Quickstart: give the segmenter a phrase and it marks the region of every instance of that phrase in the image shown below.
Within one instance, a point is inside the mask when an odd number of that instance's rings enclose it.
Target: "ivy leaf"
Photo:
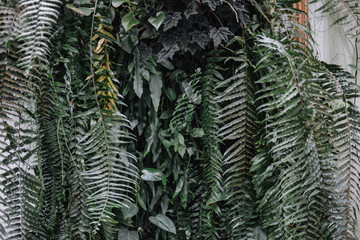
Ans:
[[[176,228],[174,224],[171,219],[170,219],[166,216],[162,214],[159,214],[155,216],[157,217],[150,216],[152,217],[149,217],[149,221],[160,228],[166,231],[176,234]]]
[[[187,19],[191,16],[197,14],[196,8],[196,4],[195,1],[192,1],[192,2],[188,4],[187,8],[184,13],[184,14]]]
[[[125,35],[124,37],[120,39],[118,37],[118,43],[121,48],[128,53],[131,53],[136,45],[137,45],[139,41],[137,36],[136,35],[131,33],[131,30],[130,33]]]
[[[129,12],[129,13],[122,17],[121,21],[122,25],[124,28],[126,32],[130,30],[130,29],[138,24],[139,24],[139,22],[136,18],[134,14],[131,12]]]
[[[125,219],[129,219],[133,217],[137,214],[139,209],[137,205],[133,203],[129,203],[127,207],[126,205],[121,208],[121,210]]]
[[[192,43],[196,43],[203,49],[204,49],[206,45],[210,40],[209,35],[201,32],[197,30],[196,30],[190,34],[192,37]]]
[[[93,8],[80,7],[78,8],[76,7],[72,4],[66,4],[66,7],[82,15],[86,16],[90,16],[93,11]]]
[[[139,236],[137,232],[138,231],[129,231],[129,230],[125,228],[121,228],[118,233],[118,240],[139,240]]]
[[[215,28],[214,28],[210,30],[210,38],[213,39],[215,48],[219,46],[219,44],[223,41],[227,42],[228,40],[228,36],[232,36],[234,34],[226,27],[221,27],[217,29]]]
[[[141,42],[138,46],[138,50],[140,54],[145,60],[149,60],[149,59],[152,55],[152,48],[148,47],[146,43]]]
[[[157,12],[156,17],[150,17],[148,18],[148,22],[154,26],[157,31],[163,22],[165,18],[165,13],[161,11],[159,12]]]
[[[158,54],[158,58],[157,62],[161,62],[170,58],[171,59],[172,59],[175,53],[179,50],[180,50],[177,44],[175,44],[168,47],[164,47]]]
[[[236,1],[236,2],[231,3],[234,9],[236,10],[238,18],[237,21],[238,21],[242,22],[245,26],[249,24],[250,22],[250,17],[248,12],[245,8],[244,4],[240,2]]]
[[[162,80],[162,76],[159,72],[155,74],[153,73],[150,74],[150,83],[149,81],[150,94],[155,110],[157,113],[159,105],[161,96],[163,83]]]
[[[132,3],[128,0],[112,0],[112,6],[116,8],[120,6],[124,3],[130,3],[128,4]]]
[[[215,11],[217,6],[222,4],[222,0],[202,0],[202,3],[207,3],[211,10],[214,11]]]
[[[175,13],[167,15],[165,18],[163,24],[164,22],[164,32],[172,28],[172,27],[176,27],[178,23],[179,20],[182,19],[181,14],[180,12],[175,12]]]

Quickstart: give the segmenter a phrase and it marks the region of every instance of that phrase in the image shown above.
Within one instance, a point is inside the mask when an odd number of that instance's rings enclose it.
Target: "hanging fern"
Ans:
[[[20,9],[18,14],[17,23],[18,23],[16,31],[17,37],[20,41],[19,51],[22,55],[19,60],[19,66],[26,70],[28,72],[32,69],[39,71],[45,70],[44,66],[49,64],[47,58],[50,53],[50,49],[49,45],[53,27],[56,23],[59,12],[58,10],[62,3],[58,0],[48,0],[44,1],[36,0],[21,0],[17,2],[17,9]]]
[[[223,165],[225,169],[226,182],[225,189],[227,193],[227,201],[229,205],[229,217],[228,221],[232,223],[231,237],[246,238],[250,231],[250,223],[254,213],[254,195],[252,181],[252,177],[250,171],[251,161],[256,151],[254,137],[256,136],[258,127],[256,122],[258,121],[257,115],[254,104],[255,100],[255,86],[253,78],[250,74],[251,70],[247,63],[245,45],[243,38],[235,40],[235,49],[245,49],[233,51],[234,56],[226,58],[226,61],[234,61],[239,65],[232,76],[224,81],[220,82],[219,87],[225,87],[224,92],[217,97],[219,103],[223,105],[220,117],[225,123],[219,130],[219,135],[223,140],[227,147],[223,154]]]
[[[328,231],[333,236],[341,236],[345,235],[350,239],[356,239],[355,231],[356,227],[356,216],[359,211],[359,207],[358,203],[360,198],[358,191],[359,185],[358,181],[359,177],[359,165],[357,152],[359,148],[358,123],[359,109],[350,101],[359,95],[359,88],[351,82],[352,76],[335,65],[322,64],[326,72],[322,77],[328,79],[333,83],[327,85],[327,90],[337,97],[330,104],[337,114],[336,123],[334,123],[336,130],[336,136],[334,144],[338,152],[339,164],[339,175],[335,184],[343,186],[343,190],[340,195],[338,189],[332,201],[333,208],[338,210],[329,212],[330,218],[334,220],[342,218],[345,224],[335,226],[332,224]],[[340,210],[339,203],[336,203],[336,200],[346,202],[346,211]]]
[[[323,225],[319,224],[327,219],[323,219],[332,187],[335,180],[331,173],[336,171],[336,156],[334,146],[325,138],[319,137],[324,135],[331,136],[335,133],[332,126],[334,117],[332,110],[325,104],[333,98],[322,85],[326,84],[316,78],[316,68],[309,60],[308,54],[310,53],[306,45],[306,38],[301,37],[308,33],[303,30],[300,35],[299,28],[289,16],[294,16],[290,8],[278,1],[278,5],[274,5],[275,13],[279,13],[279,24],[283,24],[285,32],[279,32],[279,40],[262,35],[258,39],[263,55],[259,65],[259,69],[265,69],[269,72],[258,81],[264,88],[260,91],[263,95],[257,99],[267,99],[266,103],[262,104],[258,110],[266,114],[265,123],[265,134],[262,140],[266,142],[270,153],[261,153],[253,161],[253,170],[258,170],[264,167],[278,173],[278,177],[260,170],[262,177],[255,172],[255,186],[263,189],[266,185],[271,187],[262,195],[258,209],[263,227],[269,227],[269,237],[280,239],[306,239],[321,238]],[[333,219],[340,227],[343,219]],[[290,35],[298,38],[293,38],[289,39]],[[298,53],[293,56],[290,52]]]
[[[359,88],[351,83],[353,77],[336,66],[318,62],[312,51],[312,33],[305,13],[293,7],[300,1],[270,0],[257,1],[215,0],[67,1],[65,7],[60,0],[18,0],[0,2],[0,155],[2,174],[0,193],[0,239],[165,239],[230,239],[356,239],[355,231],[359,209],[359,109],[350,101],[359,95]],[[357,36],[357,2],[349,0],[327,1],[320,10],[340,16],[334,24],[350,24],[347,32]]]

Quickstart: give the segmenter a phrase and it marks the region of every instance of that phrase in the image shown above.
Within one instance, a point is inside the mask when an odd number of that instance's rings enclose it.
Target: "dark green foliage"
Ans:
[[[187,0],[171,1],[155,0],[69,1],[62,3],[56,0],[42,1],[0,1],[0,153],[2,180],[0,204],[0,239],[71,239],[168,240],[309,239],[355,239],[356,214],[359,210],[359,110],[352,100],[359,96],[359,87],[351,83],[352,76],[338,67],[319,62],[313,54],[310,26],[298,24],[296,17],[300,11],[292,7],[297,1]],[[328,1],[321,9],[326,12],[352,13],[350,17],[340,18],[338,23],[346,24],[358,12],[353,1]]]

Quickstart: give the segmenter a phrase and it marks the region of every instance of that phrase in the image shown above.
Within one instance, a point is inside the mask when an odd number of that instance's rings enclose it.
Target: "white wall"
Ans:
[[[322,5],[320,1],[319,3],[309,5],[309,14],[311,27],[312,27],[316,45],[315,48],[320,59],[326,62],[331,63],[337,64],[342,66],[350,72],[354,74],[354,70],[347,66],[350,64],[356,65],[355,62],[355,39],[345,36],[343,27],[339,26],[340,25],[332,26],[332,24],[336,19],[335,17],[320,12],[316,12],[316,9]]]

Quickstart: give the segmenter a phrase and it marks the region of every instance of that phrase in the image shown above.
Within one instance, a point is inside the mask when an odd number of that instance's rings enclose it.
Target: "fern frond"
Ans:
[[[351,75],[335,65],[322,64],[326,74],[320,77],[329,79],[332,84],[328,84],[327,88],[336,98],[332,101],[330,106],[337,112],[336,124],[333,125],[336,127],[336,137],[334,143],[338,154],[339,162],[338,167],[339,171],[337,180],[334,184],[343,186],[342,192],[338,189],[331,200],[335,210],[328,212],[331,219],[342,219],[346,224],[340,225],[330,224],[328,231],[334,238],[345,235],[350,239],[356,239],[355,230],[356,216],[360,209],[359,207],[360,195],[358,190],[360,186],[358,181],[360,174],[360,170],[358,150],[360,149],[359,142],[360,136],[358,131],[359,125],[358,116],[359,118],[359,109],[353,104],[351,100],[359,96],[359,87],[351,82],[353,78]],[[346,206],[340,209],[336,201],[346,201]]]
[[[46,224],[43,219],[43,215],[41,209],[42,204],[41,191],[42,187],[41,179],[37,178],[35,174],[37,161],[39,156],[38,145],[38,140],[36,132],[36,126],[34,106],[31,94],[25,94],[24,99],[20,99],[15,96],[9,104],[16,106],[10,110],[12,115],[11,121],[4,120],[6,134],[4,137],[6,146],[3,150],[4,157],[2,171],[4,171],[2,183],[4,187],[3,192],[5,199],[5,208],[8,219],[5,223],[7,232],[6,239],[21,239],[25,238],[38,239],[46,239]],[[8,108],[3,112],[5,116],[9,113]],[[8,90],[5,87],[4,91]],[[17,88],[21,91],[23,89]]]
[[[122,101],[123,98],[114,87],[115,77],[110,71],[108,66],[109,62],[103,65],[95,61],[101,61],[92,53],[101,54],[101,50],[93,49],[93,43],[91,42],[90,46],[91,73],[90,78],[90,88],[88,93],[91,98],[87,101],[91,102],[86,111],[92,115],[80,113],[75,118],[86,118],[89,125],[83,130],[82,137],[77,141],[82,150],[81,154],[84,158],[84,162],[85,170],[83,174],[89,195],[86,203],[89,208],[89,215],[92,220],[93,231],[94,235],[100,228],[101,222],[112,222],[114,218],[113,208],[119,208],[132,201],[134,190],[137,184],[138,174],[138,170],[135,164],[137,159],[127,148],[135,139],[129,132],[130,124],[125,115],[119,110],[121,106],[126,106]],[[107,82],[99,81],[100,77],[104,75],[105,70]],[[94,37],[90,36],[92,42]],[[110,52],[105,52],[105,54],[110,54]],[[96,20],[94,15],[93,22]],[[105,61],[108,61],[108,55]],[[111,41],[109,37],[107,41]]]
[[[40,206],[40,198],[41,182],[32,174],[28,172],[28,169],[25,170],[21,168],[16,167],[14,168],[9,168],[7,172],[4,175],[5,179],[3,183],[5,187],[5,191],[7,209],[7,213],[9,216],[9,225],[7,225],[7,234],[6,239],[22,239],[26,238],[35,239],[47,239],[45,225]]]
[[[19,64],[18,66],[24,69],[28,72],[32,69],[39,71],[45,70],[44,66],[49,64],[47,58],[50,52],[50,40],[53,28],[59,15],[58,9],[63,4],[58,0],[20,0],[17,4],[17,9],[19,9],[19,15],[17,21],[16,36],[20,41],[19,51],[22,55],[19,60]]]
[[[257,82],[263,85],[263,89],[258,92],[263,95],[257,99],[265,102],[259,107],[259,111],[265,113],[265,134],[261,141],[266,143],[266,151],[262,151],[253,161],[253,171],[260,171],[254,175],[255,189],[260,188],[263,192],[258,209],[263,227],[268,228],[269,232],[269,237],[279,239],[318,239],[322,237],[322,223],[326,221],[324,216],[329,200],[335,177],[330,173],[336,170],[336,155],[334,145],[326,140],[334,133],[333,123],[334,114],[328,103],[332,101],[332,96],[326,90],[325,83],[315,77],[318,71],[311,59],[310,43],[307,38],[311,39],[308,29],[300,27],[293,18],[296,12],[286,1],[277,1],[274,5],[275,11],[281,31],[276,31],[276,39],[262,35],[258,39],[261,48],[262,58],[259,64],[259,68],[268,72]],[[343,221],[339,218],[338,225]]]
[[[225,143],[227,147],[223,155],[223,165],[225,170],[224,174],[226,178],[225,190],[227,194],[227,202],[229,205],[229,220],[232,224],[232,232],[231,236],[245,239],[248,233],[247,228],[250,224],[254,209],[254,194],[252,182],[252,175],[250,172],[251,160],[254,156],[256,152],[254,137],[256,136],[258,127],[256,123],[257,119],[257,113],[254,105],[255,99],[255,86],[249,72],[249,67],[247,63],[245,50],[238,50],[234,56],[226,59],[233,60],[239,65],[232,76],[221,83],[218,87],[225,87],[223,94],[218,96],[218,101],[221,107],[221,113],[220,118],[225,123],[219,130],[219,135]],[[243,48],[245,44],[238,40],[240,46],[235,46],[238,48]]]
[[[201,120],[201,123],[204,130],[203,144],[204,150],[203,157],[206,162],[204,172],[204,179],[211,187],[222,188],[222,156],[219,145],[221,141],[218,135],[220,122],[218,112],[219,107],[215,97],[220,94],[216,92],[216,86],[223,78],[219,71],[221,68],[216,64],[219,59],[215,58],[208,58],[209,62],[200,81],[202,89]]]
[[[202,99],[201,93],[199,89],[200,88],[199,83],[200,79],[199,72],[192,75],[193,79],[189,82],[186,81],[182,82],[182,87],[183,85],[184,92],[181,97],[177,100],[177,104],[172,117],[170,124],[170,126],[174,128],[179,132],[183,131],[189,132],[190,130],[191,124],[194,118],[195,111],[197,106],[201,103]]]
[[[202,97],[201,108],[201,113],[200,117],[201,125],[204,131],[204,135],[202,138],[203,153],[202,158],[204,162],[203,165],[203,179],[207,186],[206,198],[208,198],[206,203],[203,207],[203,211],[201,215],[202,226],[200,230],[205,239],[218,239],[220,230],[216,219],[221,216],[221,211],[218,204],[225,199],[223,185],[222,172],[222,154],[220,150],[220,146],[221,140],[218,134],[220,124],[219,113],[218,115],[219,106],[215,98],[220,94],[217,91],[216,87],[223,78],[220,71],[224,70],[218,64],[224,59],[214,56],[218,53],[214,52],[212,57],[208,57],[208,63],[205,68],[202,78],[200,80]]]

